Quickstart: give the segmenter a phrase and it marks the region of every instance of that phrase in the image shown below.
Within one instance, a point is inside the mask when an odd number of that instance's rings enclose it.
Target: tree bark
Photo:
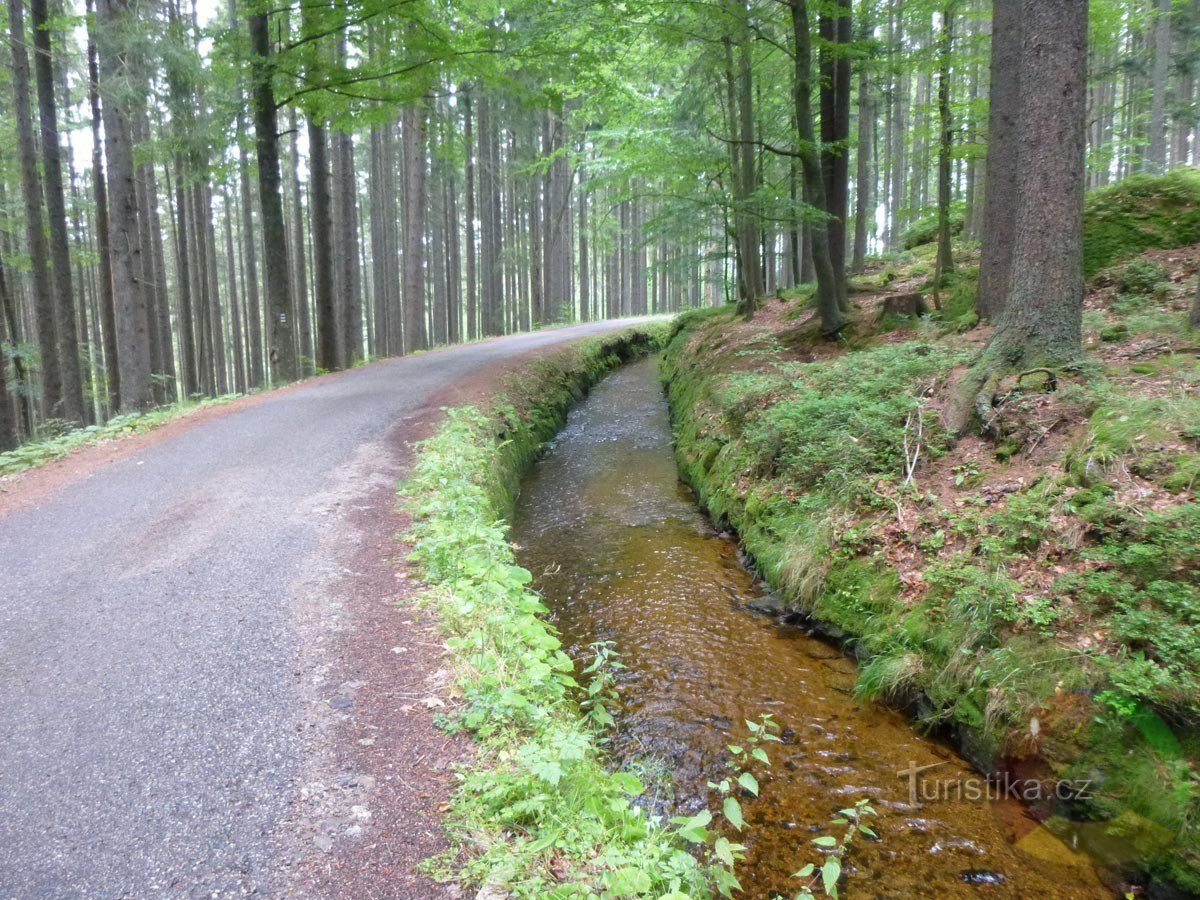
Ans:
[[[940,132],[938,171],[938,245],[937,268],[939,279],[954,270],[952,247],[950,207],[951,199],[951,158],[954,134],[951,108],[950,85],[950,73],[955,7],[951,1],[942,8],[941,44],[939,57],[938,90],[938,100]]]
[[[1170,58],[1170,45],[1171,41],[1170,26],[1171,0],[1157,0],[1153,21],[1153,55],[1150,116],[1147,149],[1147,168],[1154,173],[1161,173],[1166,170],[1167,156],[1167,139],[1166,107]]]
[[[403,114],[402,151],[404,159],[404,299],[405,353],[426,349],[427,343],[424,262],[424,243],[426,184],[425,109],[422,101],[406,107]]]
[[[795,55],[793,93],[799,152],[801,157],[805,201],[823,211],[827,209],[823,175],[811,106],[812,51],[806,0],[790,0]],[[806,230],[811,237],[813,262],[817,283],[817,306],[823,333],[829,336],[837,334],[846,324],[845,315],[838,299],[838,286],[830,250],[830,233],[825,220],[811,223]]]
[[[16,345],[16,335],[6,334],[8,321],[7,314],[11,307],[11,301],[7,285],[7,278],[2,260],[0,260],[0,312],[5,313],[0,318],[0,452],[16,448],[19,443],[19,430],[13,393],[7,381],[7,362],[3,351],[4,337],[12,345]]]
[[[465,160],[464,216],[465,220],[466,266],[466,295],[464,301],[466,308],[466,336],[469,341],[479,336],[478,319],[477,268],[475,220],[476,213],[475,172],[473,130],[472,94],[470,86],[465,86],[462,93],[463,101]]]
[[[1011,280],[1018,170],[1017,126],[1021,112],[1022,54],[1022,0],[994,0],[992,26],[987,150],[985,168],[986,175],[981,242],[982,246],[976,307],[981,318],[996,320],[1003,311]]]
[[[849,311],[846,277],[846,221],[848,213],[848,158],[846,149],[849,138],[851,86],[851,68],[848,47],[852,39],[852,26],[850,0],[836,0],[833,16],[822,14],[819,18],[819,29],[824,42],[820,56],[821,80],[821,131],[825,202],[824,208],[828,215],[829,253],[837,288],[837,301],[844,314]]]
[[[863,64],[859,70],[858,87],[858,115],[856,169],[856,204],[852,270],[857,273],[864,270],[869,235],[874,221],[874,179],[872,170],[873,144],[875,121],[875,106],[869,69]],[[863,3],[860,13],[859,31],[861,41],[867,41],[872,33],[866,9]]]
[[[107,40],[101,44],[100,63],[101,89],[111,86],[115,93],[105,98],[102,107],[104,123],[108,181],[116,328],[121,389],[120,412],[146,409],[153,404],[146,297],[137,277],[143,268],[139,228],[131,126],[128,105],[136,101],[118,93],[118,86],[127,83],[128,50],[119,46],[120,35],[132,33],[135,27],[130,21],[132,15],[127,0],[98,0],[99,19]]]
[[[267,14],[260,13],[249,16],[249,28],[252,50],[255,55],[253,100],[265,271],[265,306],[270,319],[269,332],[271,375],[273,383],[284,383],[296,380],[299,374],[286,249],[287,243],[282,201],[276,111],[272,79],[273,75]]]
[[[98,66],[92,18],[94,0],[86,0],[85,8],[88,15],[87,42],[88,95],[92,121],[92,172],[95,207],[99,304],[104,364],[108,393],[108,409],[118,408],[120,389],[116,339],[115,310],[112,280],[107,188],[104,168]]]
[[[84,422],[83,391],[72,277],[55,94],[55,78],[46,0],[30,0],[31,23],[33,30],[34,66],[38,100],[44,186],[50,242],[50,256],[54,289],[54,311],[62,385],[61,417],[72,422]]]
[[[1020,60],[1020,116],[1017,127],[1019,181],[1015,182],[1016,206],[1011,283],[997,327],[979,362],[960,381],[946,416],[948,428],[959,430],[968,422],[972,410],[990,405],[990,385],[1006,370],[1063,364],[1080,354],[1083,289],[1082,240],[1085,157],[1088,0],[1022,0],[1020,14],[1024,26]],[[1007,71],[1000,78],[1015,78],[1016,71]]]
[[[35,319],[40,357],[42,416],[55,417],[63,413],[63,385],[55,307],[42,205],[42,185],[38,170],[38,158],[33,131],[29,81],[30,74],[24,25],[23,0],[8,0],[8,13],[14,104],[27,244],[31,266]]]
[[[328,155],[328,137],[324,126],[314,114],[308,117],[307,125],[309,149],[310,211],[310,233],[313,244],[313,269],[316,328],[315,363],[318,370],[333,371],[340,368],[338,329],[338,312],[333,269],[333,228]]]

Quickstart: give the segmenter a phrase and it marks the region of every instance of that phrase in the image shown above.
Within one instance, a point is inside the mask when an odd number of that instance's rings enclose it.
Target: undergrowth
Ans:
[[[739,327],[729,312],[682,316],[664,357],[680,470],[714,517],[734,529],[764,577],[797,615],[853,651],[862,662],[857,693],[908,707],[925,726],[946,730],[984,771],[1015,758],[1034,759],[1049,776],[1097,778],[1102,789],[1092,803],[1055,811],[1059,818],[1096,823],[1079,840],[1100,848],[1121,846],[1119,856],[1186,890],[1200,892],[1200,555],[1200,507],[1193,494],[1200,479],[1200,366],[1192,355],[1170,355],[1101,364],[1064,380],[1051,400],[1036,386],[1007,395],[987,459],[954,449],[940,425],[936,405],[953,370],[971,352],[957,336],[967,304],[956,296],[942,320],[896,343],[866,333],[842,352],[813,362],[790,362],[787,354],[756,354],[748,367],[741,348],[768,346],[770,335]],[[1116,307],[1096,320],[1097,328],[1121,327],[1117,342],[1151,333],[1188,335],[1170,310],[1161,266],[1137,260],[1119,272]],[[1033,468],[1008,472],[1052,434],[1065,434],[1052,454]]]
[[[216,398],[172,404],[145,412],[119,415],[102,424],[72,429],[56,434],[29,441],[14,449],[0,454],[0,477],[12,475],[67,456],[73,451],[83,446],[146,432],[179,418],[209,407],[230,402],[241,395],[231,394]]]
[[[462,772],[448,820],[461,842],[454,859],[439,861],[455,875],[476,884],[496,885],[516,896],[545,898],[650,896],[675,900],[709,895],[732,877],[724,867],[704,865],[688,851],[688,837],[679,829],[651,819],[635,801],[643,787],[636,775],[609,769],[602,745],[607,716],[596,714],[595,693],[582,688],[525,570],[516,565],[505,523],[521,473],[563,422],[570,404],[621,359],[652,348],[662,337],[662,327],[646,327],[618,336],[592,340],[543,358],[505,386],[504,393],[487,411],[467,407],[448,411],[445,425],[423,445],[405,491],[413,507],[412,558],[420,567],[447,638],[463,709],[445,726],[470,731],[477,741],[474,762]]]

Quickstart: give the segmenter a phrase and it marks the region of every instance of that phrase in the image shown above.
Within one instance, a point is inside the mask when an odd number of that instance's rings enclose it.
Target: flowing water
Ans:
[[[676,475],[666,408],[653,359],[626,366],[600,384],[574,413],[549,454],[533,470],[524,486],[512,533],[521,564],[530,569],[572,657],[583,658],[594,640],[612,640],[626,668],[620,678],[623,701],[612,746],[619,761],[659,772],[661,807],[671,814],[691,813],[714,802],[706,782],[722,777],[729,743],[745,737],[743,722],[769,712],[783,729],[784,743],[771,746],[772,767],[763,773],[761,800],[745,799],[748,858],[737,870],[748,897],[767,897],[798,888],[790,873],[820,856],[810,839],[839,830],[828,825],[836,810],[868,796],[879,815],[872,823],[881,840],[857,843],[851,851],[843,897],[1111,897],[1087,862],[1034,822],[1017,803],[943,798],[913,803],[909,779],[898,774],[914,766],[937,766],[924,774],[939,783],[962,784],[978,775],[950,747],[917,734],[902,714],[852,697],[856,666],[845,655],[817,638],[746,608],[764,592],[742,565],[734,543],[714,531]]]

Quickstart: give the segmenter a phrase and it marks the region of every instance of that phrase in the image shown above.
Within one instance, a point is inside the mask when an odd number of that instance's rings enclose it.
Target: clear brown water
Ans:
[[[671,814],[695,811],[714,801],[705,783],[723,773],[727,744],[745,736],[743,721],[770,712],[784,730],[786,743],[770,747],[772,767],[763,774],[761,800],[745,800],[749,857],[738,869],[747,897],[764,898],[798,887],[789,874],[818,855],[810,843],[838,809],[868,796],[879,815],[873,824],[881,841],[857,844],[849,857],[849,876],[841,895],[852,898],[1003,897],[1111,898],[1088,863],[1027,816],[1018,803],[945,799],[913,805],[907,780],[897,774],[912,765],[931,765],[938,782],[975,777],[972,768],[947,745],[919,735],[899,712],[852,697],[856,666],[838,650],[792,627],[751,611],[745,605],[764,592],[740,562],[735,544],[715,532],[676,475],[667,411],[653,359],[626,366],[600,384],[574,412],[549,454],[533,470],[524,485],[512,532],[520,563],[530,569],[572,656],[580,660],[594,640],[613,640],[627,669],[620,675],[623,702],[612,744],[616,759],[661,773],[660,807]],[[968,884],[964,879],[981,872],[1003,875],[1003,883]]]

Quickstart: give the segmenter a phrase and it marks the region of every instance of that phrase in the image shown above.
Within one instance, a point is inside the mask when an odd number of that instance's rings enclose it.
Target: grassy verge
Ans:
[[[750,556],[790,608],[860,657],[859,693],[905,705],[928,727],[949,731],[981,769],[1018,768],[1025,776],[1091,781],[1091,799],[1036,811],[1129,877],[1147,869],[1159,880],[1200,894],[1200,508],[1194,493],[1200,482],[1200,367],[1182,315],[1194,283],[1186,270],[1200,265],[1200,252],[1175,257],[1157,250],[1099,278],[1089,293],[1087,327],[1092,360],[1086,373],[1060,373],[1053,392],[1039,377],[1008,384],[988,434],[952,443],[938,421],[947,386],[979,344],[953,290],[940,318],[896,323],[878,315],[882,297],[864,297],[849,342],[832,348],[816,339],[805,301],[773,302],[749,325],[720,310],[682,316],[664,356],[681,470],[712,514],[736,530]]]
[[[688,851],[684,833],[650,820],[634,800],[643,788],[635,776],[607,768],[596,700],[576,677],[574,662],[564,653],[538,596],[529,589],[530,574],[516,565],[505,526],[523,472],[564,422],[572,402],[623,360],[658,347],[666,326],[643,326],[612,336],[581,342],[537,360],[503,386],[503,393],[484,410],[471,407],[448,410],[446,423],[421,449],[411,478],[404,487],[414,513],[412,558],[418,563],[447,638],[462,704],[445,727],[468,730],[476,740],[475,762],[463,773],[447,821],[460,844],[447,858],[432,861],[433,873],[499,887],[518,897],[705,897],[724,871],[700,864]]]
[[[134,413],[117,416],[102,424],[73,429],[60,434],[26,442],[17,448],[0,454],[0,477],[13,475],[67,456],[82,447],[146,432],[203,409],[228,403],[242,395],[231,394],[216,398],[172,404],[142,413]]]

